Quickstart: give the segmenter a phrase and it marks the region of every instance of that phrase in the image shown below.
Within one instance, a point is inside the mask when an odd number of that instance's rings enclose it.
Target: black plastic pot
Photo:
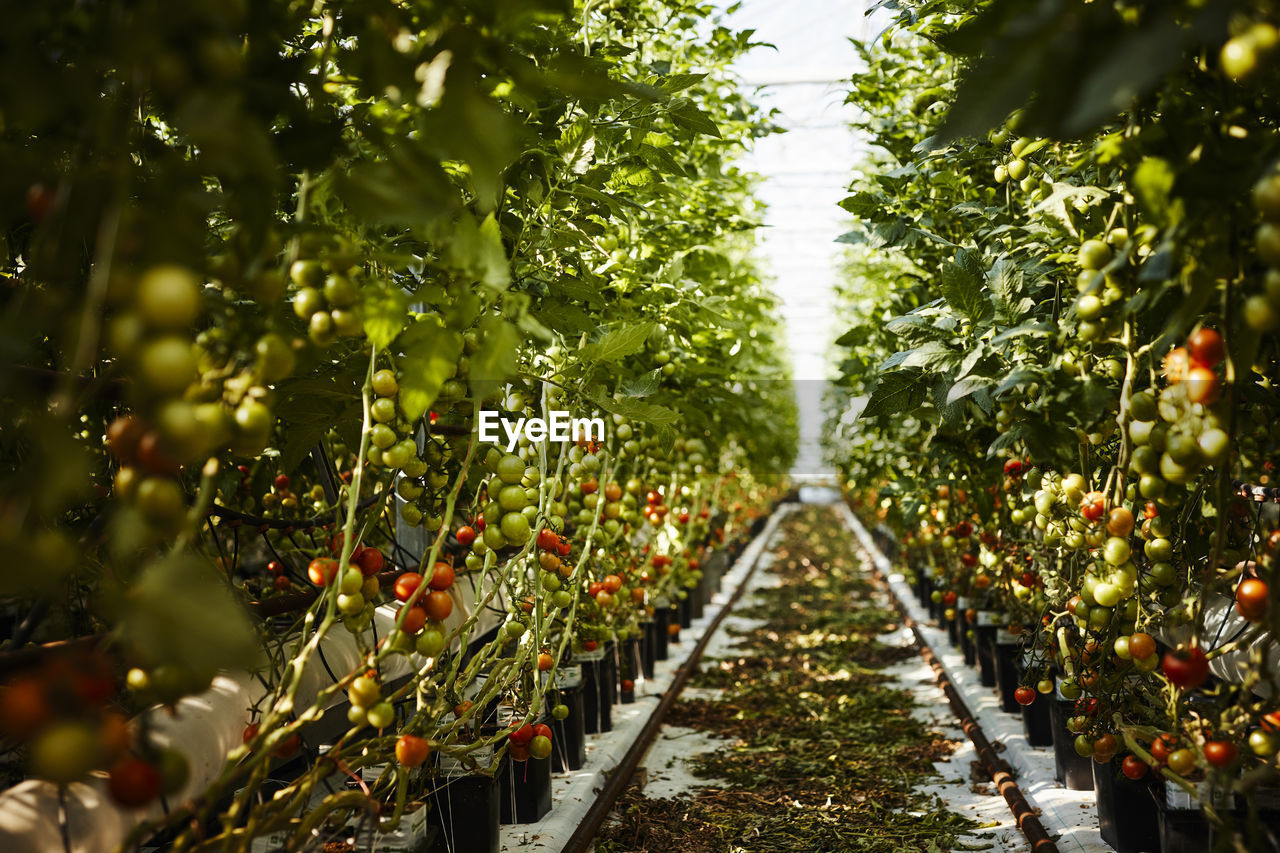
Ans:
[[[498,853],[500,845],[501,801],[497,777],[475,773],[446,776],[430,794],[431,812],[427,821],[439,830],[430,853],[452,853],[463,850],[479,853]]]
[[[922,607],[929,608],[931,604],[932,582],[922,571],[917,586],[917,590],[919,602]]]
[[[709,601],[709,588],[704,574],[695,587],[691,590],[689,595],[691,603],[691,617],[695,620],[700,619],[704,616],[706,603]]]
[[[948,636],[949,643],[954,647],[958,647],[960,643],[961,626],[960,621],[963,615],[957,610],[953,618],[949,620],[945,620]]]
[[[601,676],[599,683],[601,688],[601,701],[613,705],[619,703],[619,648],[616,640],[609,640],[604,644],[605,654]]]
[[[680,639],[679,628],[683,627],[680,621],[679,606],[673,605],[669,610],[668,623],[669,643],[680,643]],[[672,631],[670,626],[675,626],[676,630]]]
[[[1021,709],[1015,698],[1015,692],[1020,684],[1016,663],[1021,653],[1019,644],[996,642],[994,646],[996,686],[1000,699],[1001,709],[1008,713],[1019,713]]]
[[[582,685],[566,689],[560,689],[558,700],[569,708],[569,716],[564,720],[551,720],[553,738],[552,769],[557,772],[580,769],[585,762],[585,716]]]
[[[622,704],[635,703],[634,683],[631,691],[622,689],[622,682],[629,681],[634,682],[639,676],[641,669],[641,657],[640,640],[636,638],[629,638],[619,644],[618,674],[619,688],[619,699]]]
[[[670,608],[662,607],[656,607],[654,617],[654,630],[655,634],[654,653],[655,661],[666,661],[669,657],[669,646],[670,640],[669,631],[670,617],[671,613]]]
[[[552,805],[551,776],[551,758],[540,759],[532,758],[517,762],[508,756],[498,776],[501,805],[501,822],[507,824],[516,823],[525,824],[540,821],[550,810]]]
[[[1092,762],[1100,832],[1103,840],[1119,853],[1142,853],[1159,850],[1160,843],[1158,798],[1163,797],[1163,786],[1152,773],[1137,781],[1129,779],[1120,772],[1120,762],[1113,759],[1105,764]]]
[[[688,594],[686,597],[678,600],[677,608],[678,614],[678,619],[680,627],[686,629],[691,627],[692,617],[692,603]]]
[[[606,658],[592,660],[581,660],[583,679],[582,688],[584,733],[590,734],[612,731],[610,686],[608,682],[610,670],[606,663]]]
[[[1093,788],[1092,758],[1080,756],[1074,749],[1074,737],[1066,727],[1066,722],[1074,703],[1056,699],[1050,702],[1051,728],[1055,762],[1055,779],[1071,790],[1089,790]]]
[[[981,626],[976,628],[976,655],[981,685],[985,687],[996,687],[996,656],[995,634],[997,630],[995,626]]]
[[[654,679],[655,654],[657,641],[656,636],[656,622],[651,619],[646,619],[641,624],[643,631],[641,647],[641,669],[645,679],[650,680]]]

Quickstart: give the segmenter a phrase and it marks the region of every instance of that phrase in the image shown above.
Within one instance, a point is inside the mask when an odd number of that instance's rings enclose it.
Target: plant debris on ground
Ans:
[[[876,639],[899,624],[857,557],[853,537],[832,508],[805,506],[784,519],[770,572],[778,576],[779,586],[758,590],[752,603],[735,613],[760,622],[748,630],[733,631],[735,655],[705,660],[690,684],[722,691],[713,698],[683,698],[668,715],[668,724],[693,728],[724,737],[723,746],[690,760],[696,776],[723,781],[724,787],[703,787],[675,800],[650,799],[639,789],[628,790],[596,842],[597,853],[653,851],[861,851],[890,853],[907,850],[965,849],[960,838],[977,826],[919,790],[938,777],[932,763],[951,755],[955,744],[912,716],[913,696],[895,687],[882,669],[916,654],[910,647],[885,645]]]

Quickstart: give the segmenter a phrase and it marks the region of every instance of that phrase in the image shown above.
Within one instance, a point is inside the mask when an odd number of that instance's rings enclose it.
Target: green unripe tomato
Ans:
[[[387,369],[381,369],[374,373],[372,380],[372,386],[375,393],[381,397],[392,397],[396,395],[398,391],[398,382],[394,371]]]
[[[295,296],[293,307],[295,315],[300,319],[309,321],[315,314],[323,312],[325,308],[324,298],[318,289],[311,287],[306,287],[299,290]]]
[[[389,702],[382,701],[367,710],[366,714],[367,724],[376,729],[384,729],[392,726],[395,722],[395,710],[393,705]]]
[[[429,623],[418,635],[415,642],[415,651],[424,657],[438,657],[445,648],[445,634],[436,623]]]
[[[1112,250],[1106,243],[1100,240],[1088,240],[1083,243],[1078,252],[1077,261],[1080,267],[1085,270],[1102,270],[1112,259]]]
[[[509,512],[501,517],[500,527],[503,538],[512,545],[520,546],[527,542],[531,535],[531,529],[528,519],[522,514],[518,512]],[[489,529],[486,528],[486,535]]]

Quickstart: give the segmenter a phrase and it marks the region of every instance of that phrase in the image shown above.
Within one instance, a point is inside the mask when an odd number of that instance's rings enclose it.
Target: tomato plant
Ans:
[[[1027,684],[1053,674],[1064,697],[1095,703],[1072,721],[1077,751],[1099,757],[1151,748],[1160,777],[1208,803],[1211,796],[1188,781],[1202,748],[1215,785],[1249,798],[1247,774],[1275,771],[1265,716],[1275,712],[1275,610],[1270,601],[1275,558],[1273,501],[1280,366],[1280,181],[1280,94],[1270,73],[1273,8],[1139,3],[1051,4],[1034,13],[1012,0],[912,7],[883,39],[864,43],[849,97],[871,151],[842,206],[851,215],[840,372],[826,443],[854,508],[898,534],[905,573],[987,619],[1022,628]],[[1240,214],[1208,220],[1192,212],[1217,206]],[[962,523],[989,534],[975,540],[959,535]],[[1229,133],[1211,116],[1240,116]],[[1161,43],[1158,59],[1132,46]],[[1121,94],[1103,80],[1131,80]]]

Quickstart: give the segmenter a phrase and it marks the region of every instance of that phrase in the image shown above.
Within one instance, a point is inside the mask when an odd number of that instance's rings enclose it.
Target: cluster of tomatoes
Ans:
[[[518,761],[525,761],[531,759],[548,759],[552,752],[552,730],[548,725],[540,723],[532,724],[525,723],[517,726],[513,726],[508,736],[509,752],[511,759]]]
[[[442,561],[436,561],[429,579],[417,571],[406,571],[398,576],[394,585],[394,595],[402,604],[397,613],[396,620],[402,635],[413,639],[415,652],[427,657],[437,657],[443,650],[447,633],[442,623],[453,613],[453,599],[449,591],[455,580],[455,572],[451,565]]]
[[[645,497],[645,504],[641,509],[642,516],[654,527],[660,526],[665,520],[669,512],[669,507],[664,503],[662,494],[655,490],[649,490]]]
[[[115,703],[120,685],[109,658],[93,650],[54,656],[39,670],[18,675],[0,689],[0,734],[28,743],[28,770],[32,775],[63,785],[83,779],[93,770],[106,769],[108,793],[116,803],[127,808],[139,808],[155,800],[162,793],[171,793],[183,788],[189,776],[188,762],[179,750],[155,746],[137,735],[124,708]]]

